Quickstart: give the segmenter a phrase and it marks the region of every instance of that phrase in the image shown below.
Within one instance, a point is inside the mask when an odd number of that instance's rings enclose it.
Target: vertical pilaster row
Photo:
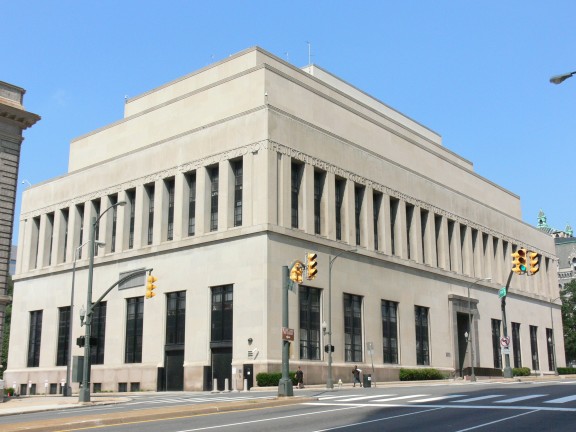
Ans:
[[[354,182],[349,179],[345,180],[344,196],[342,210],[342,242],[354,245],[355,243],[355,217]]]
[[[388,255],[392,255],[391,248],[392,241],[391,222],[390,196],[386,194],[382,194],[381,207],[379,217],[380,228],[379,233],[379,244],[382,244],[379,248],[384,254]]]
[[[127,239],[129,226],[128,227],[125,220],[129,220],[130,204],[128,195],[126,191],[121,191],[118,193],[117,200],[119,202],[125,201],[127,203],[123,206],[118,206],[117,209],[116,233],[116,237],[115,241],[114,250],[118,252],[121,252],[127,249],[126,247],[127,241],[124,239]],[[110,238],[110,246],[112,246],[112,238]]]
[[[371,186],[367,186],[364,188],[363,207],[363,214],[362,219],[364,228],[365,236],[364,234],[365,247],[369,250],[375,250],[375,238],[374,233],[375,217],[375,203],[374,201],[375,197],[373,188]],[[376,203],[377,205],[380,203]]]
[[[300,193],[302,197],[302,213],[301,218],[302,224],[302,228],[306,233],[314,235],[314,167],[309,164],[304,164],[303,169]]]
[[[472,232],[471,228],[463,224],[459,224],[460,226],[460,232],[463,237],[461,240],[462,271],[463,275],[474,276],[474,262],[472,240]]]
[[[424,227],[424,231],[422,234],[422,238],[424,254],[424,263],[431,266],[436,266],[437,260],[436,250],[435,243],[435,235],[434,214],[429,211],[425,211],[421,210],[422,226]]]
[[[335,174],[331,172],[326,172],[324,189],[325,201],[324,207],[326,216],[326,235],[328,239],[332,240],[336,240],[336,216],[335,212],[336,204],[336,199],[335,195],[336,191],[335,185],[336,179]]]

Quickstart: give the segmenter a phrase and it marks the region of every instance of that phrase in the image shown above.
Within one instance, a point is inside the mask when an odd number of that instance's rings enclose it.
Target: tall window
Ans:
[[[291,166],[291,228],[299,228],[299,204],[300,194],[301,180],[303,168],[303,165],[292,161]]]
[[[39,365],[40,352],[41,342],[42,324],[43,310],[37,311],[30,311],[30,325],[29,329],[28,350],[27,367],[38,367]]]
[[[175,182],[174,178],[170,178],[165,180],[165,184],[166,190],[168,197],[168,202],[167,225],[167,240],[173,240],[174,232],[174,210],[175,188]]]
[[[390,223],[391,245],[391,251],[392,255],[399,255],[400,253],[399,249],[396,246],[396,231],[397,219],[399,207],[399,200],[391,197],[390,200]]]
[[[144,306],[144,296],[126,299],[127,312],[126,317],[126,334],[125,357],[125,363],[141,363],[142,361],[143,320]]]
[[[435,238],[436,261],[435,265],[438,267],[439,266],[440,258],[441,260],[440,253],[441,248],[440,246],[441,238],[440,233],[441,235],[442,223],[442,216],[440,215],[434,215]]]
[[[360,186],[356,186],[354,189],[355,195],[354,193],[355,203],[355,223],[356,241],[356,245],[361,245],[361,215],[364,193],[364,188]]]
[[[325,178],[325,173],[320,171],[314,171],[314,230],[315,234],[321,234],[321,225],[322,209],[321,205]]]
[[[231,163],[234,177],[234,212],[233,216],[234,222],[234,226],[242,226],[243,192],[243,163],[242,158]]]
[[[185,341],[186,302],[186,291],[179,291],[166,294],[167,300],[166,336],[166,345],[184,345]]]
[[[135,220],[136,195],[135,190],[134,189],[126,191],[126,195],[129,206],[130,204],[129,225],[128,248],[131,249],[134,247]]]
[[[429,212],[426,210],[422,209],[420,210],[421,220],[421,233],[420,244],[421,250],[422,262],[426,262],[426,242],[428,226],[428,220]]]
[[[382,300],[381,304],[382,318],[383,351],[383,362],[397,364],[398,362],[397,313],[397,309],[398,303],[390,301]]]
[[[84,204],[79,204],[81,205],[77,205],[78,218],[79,230],[79,241],[77,246],[78,250],[78,259],[82,259],[82,252],[83,248],[79,247],[79,246],[83,244],[84,232]]]
[[[342,240],[342,210],[344,198],[345,180],[336,178],[335,183],[335,205],[336,239],[338,240]]]
[[[105,335],[106,321],[106,311],[107,307],[106,302],[100,302],[94,309],[93,313],[92,328],[92,337],[96,338],[96,343],[91,345],[91,364],[104,364]]]
[[[362,328],[361,317],[362,297],[360,296],[349,294],[344,294],[344,310],[345,344],[345,361],[352,362],[362,362]]]
[[[118,195],[114,194],[109,197],[109,201],[111,206],[113,206],[111,212],[112,212],[112,216],[111,239],[111,243],[110,248],[111,252],[115,252],[116,241],[117,231],[117,208],[116,204],[118,203]]]
[[[299,333],[300,337],[300,359],[316,360],[320,360],[320,290],[315,288],[299,286],[299,309],[300,329]]]
[[[520,337],[520,323],[512,322],[512,343],[514,362],[514,368],[521,368],[522,366],[521,350]]]
[[[148,215],[147,238],[147,245],[151,245],[153,241],[154,214],[155,196],[155,184],[150,184],[145,186],[145,190],[147,194],[148,200]]]
[[[546,335],[547,347],[548,359],[549,369],[550,371],[554,371],[554,346],[553,333],[552,329],[548,328],[546,328]]]
[[[379,239],[380,232],[379,234],[379,217],[383,198],[383,194],[375,191],[373,193],[373,226],[374,232],[373,230],[374,240],[374,248],[377,252],[380,248]]]
[[[101,207],[101,200],[97,199],[92,201],[92,203],[94,211],[94,216],[97,220],[99,218]],[[97,224],[96,227],[95,235],[95,239],[99,239],[100,228],[100,224]],[[98,255],[98,249],[100,249],[96,246],[94,246],[94,255]]]
[[[447,226],[448,232],[448,246],[447,250],[448,254],[447,261],[448,259],[448,269],[451,270],[455,270],[453,264],[452,259],[452,255],[454,236],[455,226],[455,222],[451,220],[448,220]]]
[[[532,369],[535,371],[540,370],[539,367],[538,345],[537,340],[537,333],[538,327],[536,326],[530,326],[530,341],[531,345],[532,365]]]
[[[494,368],[501,369],[502,367],[502,359],[500,345],[500,338],[501,336],[500,331],[500,327],[501,321],[497,319],[491,319],[492,338],[493,360]]]
[[[208,167],[208,174],[210,182],[211,193],[210,206],[210,231],[217,231],[218,227],[218,207],[219,185],[219,166]]]
[[[415,207],[410,204],[406,204],[406,227],[407,251],[407,255],[409,259],[415,259],[415,251],[411,248],[411,244],[413,225],[414,213]]]
[[[49,267],[52,263],[52,250],[54,235],[54,213],[51,213],[47,214],[47,229],[49,230],[50,234],[49,246],[48,255],[48,265]]]
[[[64,236],[62,261],[64,262],[66,261],[67,249],[68,236],[69,222],[69,209],[67,208],[62,210],[62,218],[64,226]]]
[[[429,308],[419,306],[415,306],[415,317],[416,339],[416,359],[418,365],[430,365],[429,350],[429,322],[428,318]]]
[[[233,334],[233,285],[224,285],[226,286],[212,287],[212,303],[211,326],[211,343],[226,342],[231,343]]]
[[[68,351],[69,343],[70,319],[70,307],[68,306],[66,307],[60,307],[59,310],[58,338],[57,353],[56,366],[67,366],[69,359],[69,349]]]
[[[192,236],[195,235],[195,229],[196,219],[195,215],[196,203],[196,172],[194,171],[186,176],[189,188],[188,207],[188,236]]]

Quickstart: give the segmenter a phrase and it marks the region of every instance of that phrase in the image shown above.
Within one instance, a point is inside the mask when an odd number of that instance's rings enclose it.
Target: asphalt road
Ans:
[[[261,393],[239,394],[229,396],[205,394],[159,394],[136,397],[128,402],[108,407],[94,407],[26,415],[27,422],[33,419],[39,421],[56,416],[92,415],[97,417],[107,412],[138,410],[147,410],[154,408],[183,406],[182,412],[161,420],[140,420],[136,418],[126,425],[98,427],[98,430],[114,432],[137,430],[141,432],[185,432],[215,430],[246,431],[324,431],[339,430],[362,431],[403,431],[450,432],[474,430],[489,431],[565,431],[574,430],[576,423],[576,380],[539,383],[487,383],[440,385],[423,385],[370,388],[366,389],[350,388],[329,392],[308,389],[297,394],[314,398],[305,403],[282,407],[245,409],[241,411],[195,415],[186,415],[183,407],[193,404],[215,403],[220,399],[230,397],[273,397],[275,393]],[[0,418],[0,424],[9,418]]]

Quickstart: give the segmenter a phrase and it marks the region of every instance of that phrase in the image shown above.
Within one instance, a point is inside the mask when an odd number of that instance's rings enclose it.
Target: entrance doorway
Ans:
[[[183,365],[184,361],[184,350],[167,350],[165,353],[165,375],[166,391],[182,391],[184,388],[184,369]]]
[[[232,375],[232,347],[225,348],[212,348],[212,380],[217,379],[217,390],[221,391],[225,390],[225,380],[228,379],[229,386],[231,385]]]
[[[468,339],[466,336],[467,333],[470,338],[470,331],[469,318],[468,314],[462,313],[457,313],[457,330],[458,352],[458,364],[459,374],[462,378],[464,374],[463,369],[470,366],[470,362],[467,355],[468,347]]]

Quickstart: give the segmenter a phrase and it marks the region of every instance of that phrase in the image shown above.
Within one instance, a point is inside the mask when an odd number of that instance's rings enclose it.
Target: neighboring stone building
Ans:
[[[66,371],[69,324],[73,324],[73,340],[84,332],[76,312],[70,318],[70,290],[74,257],[77,250],[75,312],[86,303],[88,250],[84,247],[93,217],[99,216],[98,239],[105,242],[94,260],[94,300],[128,271],[151,267],[158,278],[156,296],[146,301],[143,279],[111,291],[95,312],[92,390],[208,390],[215,378],[220,389],[228,377],[237,388],[260,372],[281,370],[281,269],[311,251],[318,252],[319,274],[313,281],[306,281],[289,298],[289,319],[296,336],[290,352],[291,369],[302,366],[308,384],[326,382],[327,362],[322,324],[328,317],[329,261],[339,253],[331,272],[332,335],[334,380],[350,381],[353,364],[373,373],[376,381],[397,380],[400,367],[433,367],[457,373],[471,363],[466,334],[471,331],[475,366],[502,368],[500,288],[510,279],[511,253],[521,246],[541,253],[541,271],[532,277],[513,276],[507,303],[508,328],[512,337],[512,365],[552,371],[552,349],[547,340],[555,328],[557,352],[563,352],[561,315],[556,305],[551,318],[549,300],[559,295],[553,239],[522,221],[519,197],[475,173],[471,162],[444,148],[437,134],[315,65],[301,70],[258,48],[252,48],[126,102],[124,119],[72,141],[68,173],[25,190],[20,229],[8,382],[23,386],[48,381],[55,392]],[[73,355],[82,355],[82,350],[74,345]],[[468,312],[475,318],[470,329]]]
[[[24,139],[22,134],[24,130],[33,125],[39,120],[39,116],[25,110],[23,106],[23,97],[26,91],[19,87],[0,81],[0,348],[2,344],[4,313],[6,305],[9,301],[6,291],[9,270],[14,213],[21,145]]]
[[[558,270],[559,288],[562,289],[565,284],[576,279],[576,239],[573,235],[573,228],[568,224],[564,230],[560,230],[552,228],[547,224],[547,217],[541,209],[538,216],[538,221],[537,228],[553,237],[555,244],[556,254],[558,258]]]

